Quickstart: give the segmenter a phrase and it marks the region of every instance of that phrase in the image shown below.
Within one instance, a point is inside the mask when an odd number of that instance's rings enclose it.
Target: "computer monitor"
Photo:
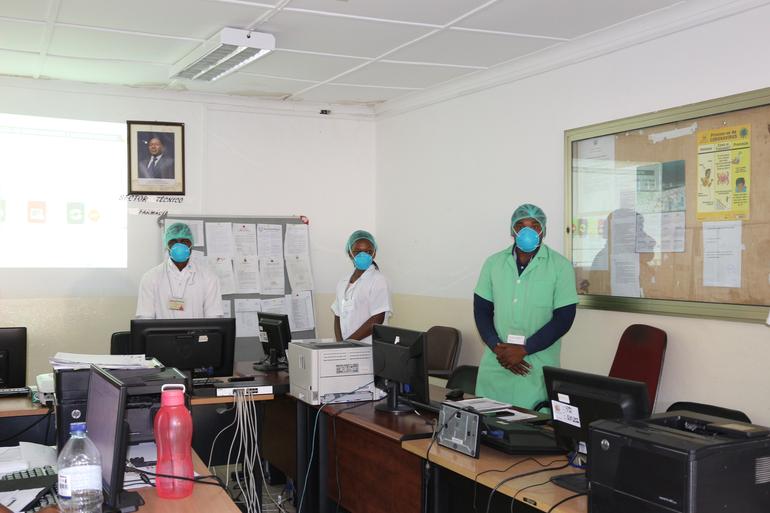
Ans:
[[[123,486],[129,426],[125,419],[125,411],[127,399],[127,389],[122,383],[108,372],[96,366],[92,366],[90,372],[87,402],[86,424],[87,436],[96,446],[101,456],[102,479],[105,504],[122,511],[132,511],[144,502],[138,494],[123,492]]]
[[[148,357],[157,358],[163,365],[192,373],[193,377],[208,377],[231,376],[233,372],[234,360],[235,318],[206,318],[204,319],[136,319],[131,321],[131,335],[130,346],[132,354],[144,354]]]
[[[0,388],[11,388],[24,387],[26,383],[26,363],[27,341],[27,332],[25,327],[5,327],[0,329]]]
[[[395,414],[406,413],[414,410],[414,405],[399,404],[399,396],[407,399],[412,403],[426,405],[430,403],[427,368],[426,339],[425,333],[416,331],[376,324],[373,328],[372,342],[373,368],[374,376],[388,380],[388,398],[387,403],[377,405],[375,409]]]
[[[288,368],[286,361],[286,351],[291,340],[291,332],[289,322],[288,315],[282,314],[264,313],[260,312],[258,315],[260,330],[264,332],[268,342],[262,342],[262,346],[266,357],[265,361],[255,364],[253,369],[263,371],[269,371],[284,370]]]
[[[646,383],[552,367],[543,367],[546,388],[552,408],[554,434],[558,445],[564,449],[574,453],[576,460],[580,460],[588,466],[589,446],[589,425],[595,421],[605,419],[621,419],[630,420],[646,418],[651,413]],[[571,474],[563,476],[557,476],[552,479],[555,484],[579,493],[587,492],[588,486],[585,474]]]

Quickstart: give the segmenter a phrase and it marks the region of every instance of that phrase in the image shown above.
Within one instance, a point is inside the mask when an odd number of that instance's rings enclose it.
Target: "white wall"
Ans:
[[[202,95],[6,78],[0,79],[0,112],[105,121],[148,120],[183,122],[185,127],[187,195],[178,213],[218,215],[307,215],[310,220],[311,253],[316,286],[323,303],[316,305],[317,315],[329,316],[329,296],[337,280],[350,267],[342,249],[348,233],[359,227],[374,227],[374,124],[370,110],[359,108],[336,109],[341,115],[321,116],[310,108],[281,108],[268,102]],[[161,260],[159,239],[160,230],[154,217],[130,215],[128,269],[56,270],[0,269],[0,325],[28,326],[28,379],[48,369],[47,358],[57,351],[108,352],[110,332],[127,329],[135,308],[136,292],[141,274]],[[126,169],[112,170],[125,176]],[[321,325],[329,329],[325,317]]]
[[[471,299],[477,275],[485,256],[509,244],[508,229],[511,212],[519,203],[532,202],[542,206],[549,215],[547,243],[560,251],[563,247],[564,214],[563,167],[563,136],[564,130],[765,87],[770,83],[770,69],[757,60],[757,50],[770,45],[770,33],[766,29],[770,7],[765,7],[512,83],[401,114],[384,117],[377,122],[377,231],[381,244],[379,263],[388,275],[396,294],[396,315],[392,322],[419,327],[448,322],[464,328],[463,362],[477,363],[482,347],[472,322]],[[726,405],[745,410],[755,421],[770,425],[770,402],[766,398],[770,377],[760,362],[770,361],[770,329],[762,325],[579,310],[575,325],[564,341],[563,365],[598,372],[608,371],[620,333],[629,324],[641,322],[659,326],[669,333],[669,346],[657,409],[665,409],[672,401],[685,399]],[[754,208],[767,208],[767,204],[757,201]]]

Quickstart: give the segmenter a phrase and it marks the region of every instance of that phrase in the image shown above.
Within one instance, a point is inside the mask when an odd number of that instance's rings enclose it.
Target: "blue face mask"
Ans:
[[[535,250],[540,244],[540,236],[537,231],[529,227],[524,227],[515,234],[515,243],[517,248],[525,253],[529,253]]]
[[[356,254],[353,259],[355,267],[359,270],[364,271],[370,267],[373,261],[373,256],[363,251]]]
[[[191,254],[191,250],[186,244],[180,243],[176,243],[172,245],[169,251],[169,255],[172,261],[179,263],[187,262],[189,259]]]

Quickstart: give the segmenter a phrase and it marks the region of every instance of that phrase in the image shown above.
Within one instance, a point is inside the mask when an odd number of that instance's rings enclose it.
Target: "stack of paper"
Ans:
[[[136,355],[96,355],[58,352],[52,358],[48,358],[50,363],[54,369],[79,369],[90,368],[91,365],[95,365],[109,369],[131,369],[150,368],[154,366],[153,360],[146,360],[144,354]]]

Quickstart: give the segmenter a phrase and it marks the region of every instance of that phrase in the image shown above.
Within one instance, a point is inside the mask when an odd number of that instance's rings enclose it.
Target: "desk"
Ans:
[[[16,446],[20,441],[42,443],[53,443],[55,439],[55,425],[53,414],[44,419],[50,409],[32,403],[29,397],[8,397],[0,399],[0,441],[16,433],[24,431],[22,435],[1,442],[0,446]]]
[[[446,493],[447,478],[451,483],[451,476],[447,475],[447,470],[468,480],[472,484],[474,480],[488,489],[483,493],[483,508],[485,508],[489,491],[494,488],[505,478],[541,469],[542,466],[533,461],[526,461],[528,456],[512,456],[482,445],[479,459],[475,459],[436,444],[431,448],[430,459],[439,488],[434,495],[440,502],[452,498],[452,493]],[[560,501],[574,494],[570,491],[549,483],[520,491],[525,487],[547,481],[551,476],[568,473],[578,473],[577,469],[570,468],[548,471],[509,481],[499,487],[496,493],[506,496],[504,504],[509,512],[511,498],[516,497],[514,511],[547,511]],[[588,499],[584,496],[571,499],[555,509],[554,513],[586,513]],[[402,449],[425,460],[430,440],[423,439],[402,442]],[[533,457],[543,464],[554,462],[553,466],[561,466],[557,462],[566,462],[566,457],[555,455],[544,455]],[[433,505],[436,511],[452,511],[452,505],[438,503]],[[516,462],[522,462],[505,472],[489,472],[479,475],[481,472],[505,469]]]

